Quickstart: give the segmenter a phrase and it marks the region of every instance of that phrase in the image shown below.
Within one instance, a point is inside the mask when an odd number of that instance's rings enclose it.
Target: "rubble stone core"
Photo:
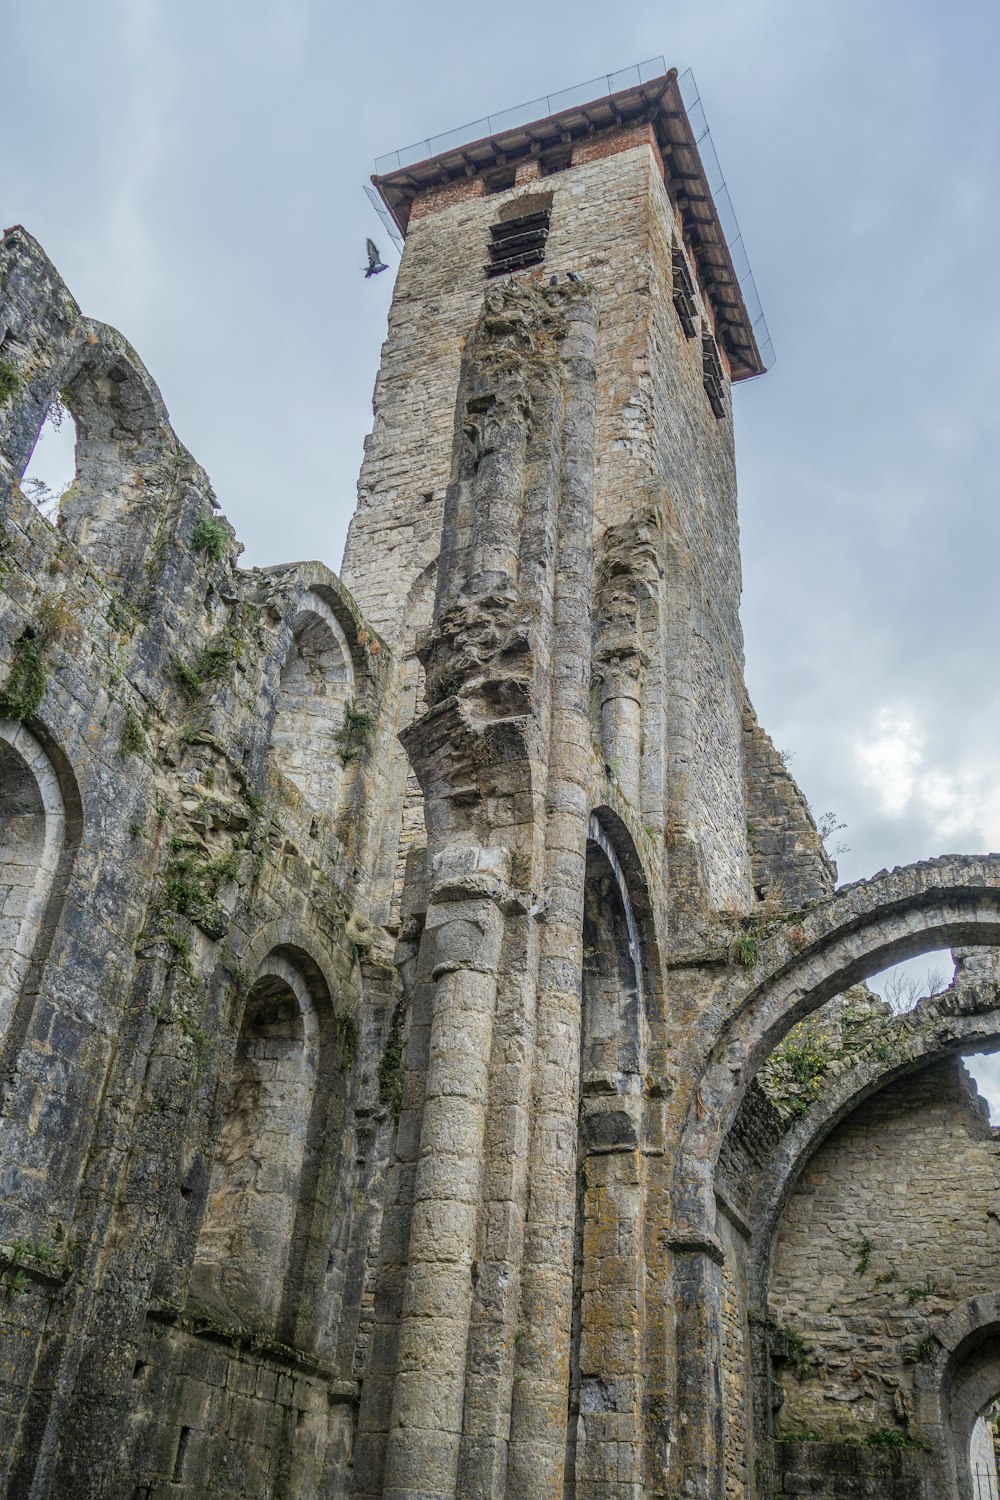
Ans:
[[[510,133],[458,167],[447,157],[382,186],[407,230],[341,580],[318,562],[246,570],[204,473],[176,438],[152,378],[121,334],[83,315],[42,250],[22,227],[4,232],[0,262],[0,1496],[26,1500],[762,1500],[785,1497],[973,1500],[1000,1388],[1000,1211],[997,1139],[959,1058],[1000,1047],[1000,856],[946,856],[840,888],[805,799],[753,713],[744,686],[731,382],[752,372],[696,190],[683,110],[672,76],[558,119],[558,153],[540,154]],[[77,478],[51,520],[21,487],[39,429],[57,401],[77,426]],[[950,987],[897,1017],[864,984],[896,962],[948,946],[958,962]],[[530,221],[533,263],[507,277],[491,276],[491,228]]]

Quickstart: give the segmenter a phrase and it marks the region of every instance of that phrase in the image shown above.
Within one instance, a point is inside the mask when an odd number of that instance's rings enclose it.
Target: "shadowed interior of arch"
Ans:
[[[316,1078],[316,1031],[304,985],[290,965],[273,961],[249,994],[242,1019],[210,1180],[208,1198],[198,1242],[192,1284],[195,1301],[228,1324],[273,1328],[281,1306],[290,1256]]]
[[[352,770],[357,751],[345,728],[345,715],[352,712],[354,674],[347,640],[329,604],[317,594],[311,593],[305,598],[294,626],[292,643],[282,671],[272,741],[276,762],[316,811],[335,819],[344,783]]]

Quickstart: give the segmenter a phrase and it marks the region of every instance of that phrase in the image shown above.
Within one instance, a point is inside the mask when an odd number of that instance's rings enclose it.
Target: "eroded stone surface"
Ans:
[[[784,1495],[966,1497],[973,1430],[1000,1387],[996,1141],[956,1057],[999,1043],[1000,859],[984,856],[933,860],[841,889],[806,802],[751,710],[743,683],[735,480],[729,388],[717,416],[705,388],[705,340],[728,344],[703,286],[684,181],[649,121],[617,123],[573,140],[547,176],[530,150],[496,193],[475,170],[414,198],[341,582],[319,562],[245,571],[205,475],[176,438],[153,382],[122,335],[85,317],[30,234],[8,230],[0,257],[0,708],[0,1084],[0,1493],[14,1497],[461,1500],[752,1500]],[[77,421],[79,474],[54,525],[18,487],[37,432],[56,397]],[[871,999],[863,981],[897,960],[945,945],[959,950],[955,985],[899,1018]],[[550,214],[544,263],[503,281],[484,277],[490,225],[531,212]],[[673,301],[678,262],[689,269],[694,338]]]

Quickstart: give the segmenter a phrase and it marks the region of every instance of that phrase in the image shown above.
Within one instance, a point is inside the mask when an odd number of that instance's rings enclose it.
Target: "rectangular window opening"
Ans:
[[[179,1483],[184,1480],[186,1464],[192,1429],[188,1427],[181,1427],[174,1465],[172,1483]]]
[[[702,334],[703,366],[703,384],[714,415],[718,418],[725,416],[725,382],[721,363],[713,335],[707,331]]]
[[[693,338],[697,328],[697,307],[694,287],[683,249],[679,246],[674,246],[672,254],[673,284],[672,291],[673,302],[682,328],[687,338]]]
[[[493,225],[490,230],[489,263],[485,268],[487,276],[506,274],[543,262],[549,228],[550,211],[545,209]]]

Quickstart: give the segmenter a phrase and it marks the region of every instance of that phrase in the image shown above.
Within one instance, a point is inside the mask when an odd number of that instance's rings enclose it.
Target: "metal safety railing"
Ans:
[[[594,78],[556,93],[540,97],[497,114],[485,116],[456,129],[417,142],[376,159],[376,174],[381,176],[469,144],[477,140],[499,134],[620,91],[662,77],[668,71],[662,54],[621,70]],[[679,87],[752,328],[764,367],[770,368],[776,357],[736,216],[715,148],[692,70],[688,69],[679,78]],[[383,221],[397,248],[402,249],[402,238],[374,190],[366,187],[368,197]]]
[[[613,93],[645,83],[666,73],[665,59],[661,55],[619,71],[591,79],[554,94],[540,97],[493,115],[486,116],[443,134],[431,137],[376,158],[376,174],[382,175],[440,155],[448,151],[547,117],[578,105],[589,103]]]
[[[679,77],[678,84],[715,206],[763,364],[767,370],[774,364],[775,354],[740,229],[714,145],[692,69],[688,69]]]

